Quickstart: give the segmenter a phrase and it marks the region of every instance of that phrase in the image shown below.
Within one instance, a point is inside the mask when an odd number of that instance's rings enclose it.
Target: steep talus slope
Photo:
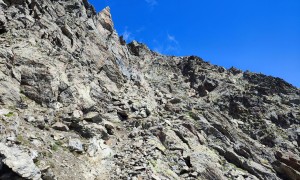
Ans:
[[[239,70],[234,68],[227,69],[213,65],[195,56],[185,57],[164,56],[152,51],[145,45],[134,41],[128,44],[115,31],[109,7],[98,13],[86,0],[0,0],[0,165],[0,179],[165,179],[300,179],[300,156],[299,152],[300,138],[300,91],[281,79]]]

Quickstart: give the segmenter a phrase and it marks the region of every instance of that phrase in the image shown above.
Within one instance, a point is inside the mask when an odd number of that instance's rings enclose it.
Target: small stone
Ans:
[[[6,109],[0,109],[0,116],[5,115],[10,113],[10,110]]]
[[[115,129],[113,124],[109,122],[105,122],[104,125],[108,133],[108,134],[113,135],[114,133],[114,129]]]
[[[145,167],[141,166],[135,166],[134,169],[136,171],[140,171],[145,170]]]
[[[172,123],[168,120],[164,119],[165,123],[169,125],[170,126],[172,126]]]
[[[157,176],[158,175],[153,174],[152,173],[151,178],[154,180],[160,180],[162,179]]]
[[[42,171],[42,176],[43,180],[53,180],[58,178],[55,178],[55,176],[53,172],[50,168],[48,168]]]
[[[145,118],[148,117],[147,113],[145,109],[141,109],[140,113],[139,113],[141,117]]]
[[[16,137],[12,136],[8,137],[7,136],[7,141],[16,142]]]
[[[35,117],[31,116],[28,116],[24,118],[25,121],[30,122],[35,122],[36,121]]]
[[[31,149],[30,148],[31,157],[35,162],[36,160],[39,156],[38,151]]]
[[[96,138],[92,138],[94,139],[91,139],[87,149],[87,154],[91,157],[95,156],[98,151],[100,148],[99,142],[98,142]]]
[[[116,174],[119,175],[121,174],[121,169],[119,168],[116,169]]]
[[[43,116],[38,116],[35,118],[37,122],[45,122],[45,117]]]
[[[85,150],[83,150],[83,145],[81,141],[78,139],[70,139],[69,142],[69,147],[71,151],[73,151],[81,153]]]
[[[132,144],[138,148],[142,147],[143,144],[143,140],[140,140]]]
[[[56,133],[52,135],[51,135],[55,141],[61,140],[65,138],[64,137],[62,134],[58,134]]]
[[[79,119],[83,116],[83,112],[79,110],[75,110],[74,112],[73,110],[73,118],[78,119]]]
[[[196,172],[194,172],[190,174],[191,176],[196,177],[198,176],[198,173]]]
[[[102,119],[99,113],[97,112],[91,112],[87,113],[84,117],[84,121],[85,120],[89,122],[93,122],[97,123],[102,122]]]
[[[172,94],[167,94],[164,96],[168,99],[171,99],[173,97]]]
[[[128,113],[127,112],[122,110],[123,111],[118,111],[117,113],[120,120],[123,121],[127,120],[129,117]]]
[[[37,138],[34,134],[30,134],[29,137],[29,139],[34,140],[32,139],[37,139]]]
[[[170,100],[170,103],[175,104],[181,103],[181,99],[177,98],[174,98]]]
[[[52,124],[52,128],[56,130],[63,131],[69,131],[69,130],[68,126],[60,122],[56,122],[53,126]]]

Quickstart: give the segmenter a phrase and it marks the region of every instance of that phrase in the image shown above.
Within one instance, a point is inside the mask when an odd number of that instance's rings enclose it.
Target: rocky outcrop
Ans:
[[[165,56],[152,51],[144,44],[134,41],[127,44],[115,31],[109,6],[97,14],[91,5],[85,0],[56,1],[48,0],[30,0],[26,1],[0,0],[0,179],[41,179],[235,179],[299,179],[300,111],[299,106],[300,90],[281,79],[231,68],[227,69],[211,64],[196,56],[181,57]]]
[[[102,26],[103,27],[109,31],[112,32],[114,31],[114,26],[110,12],[110,8],[108,7],[107,7],[101,11],[98,15],[98,17],[97,17],[99,21]]]
[[[274,169],[285,178],[290,179],[299,179],[300,177],[300,157],[290,152],[284,153],[280,152],[276,152],[275,157],[276,155],[277,160],[273,164]]]

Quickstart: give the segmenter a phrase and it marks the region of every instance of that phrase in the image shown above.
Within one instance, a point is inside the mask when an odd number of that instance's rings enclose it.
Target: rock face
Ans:
[[[235,68],[226,69],[209,63],[196,56],[183,57],[165,56],[152,51],[145,45],[135,41],[128,44],[115,31],[109,7],[99,13],[85,0],[55,1],[51,0],[0,0],[0,179],[145,179],[300,179],[299,147],[300,143],[300,90],[281,79],[249,72],[243,72]]]

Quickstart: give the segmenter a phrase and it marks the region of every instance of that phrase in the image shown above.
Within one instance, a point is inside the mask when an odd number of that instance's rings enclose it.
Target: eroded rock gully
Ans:
[[[300,134],[300,111],[299,107],[300,91],[281,79],[239,70],[235,68],[228,69],[210,64],[198,57],[180,57],[166,56],[153,52],[145,45],[134,41],[128,44],[115,31],[109,7],[99,13],[85,0],[0,0],[0,179],[165,179],[300,179],[300,160],[299,156]]]

